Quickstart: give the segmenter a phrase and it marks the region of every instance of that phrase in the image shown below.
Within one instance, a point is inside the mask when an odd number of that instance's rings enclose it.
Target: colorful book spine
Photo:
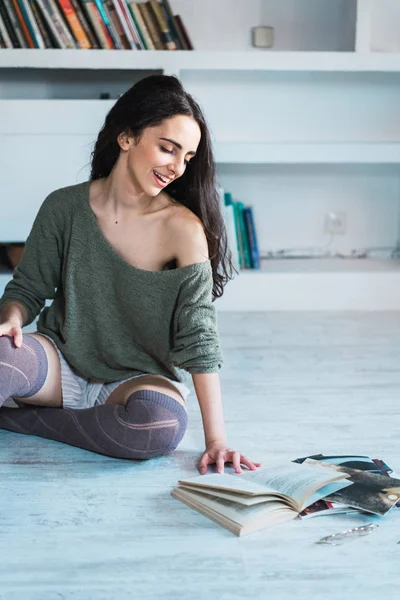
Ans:
[[[39,29],[44,42],[45,48],[54,48],[55,46],[53,42],[45,21],[40,11],[36,0],[28,0],[29,4],[35,20]]]
[[[87,17],[83,7],[78,0],[71,0],[71,3],[77,15],[77,17],[90,43],[92,49],[100,49],[101,45],[96,35],[94,30],[91,26],[90,20]]]
[[[36,21],[30,5],[29,0],[20,0],[21,10],[23,14],[35,44],[35,47],[41,49],[45,49],[45,44],[42,36],[40,30]]]
[[[62,40],[64,47],[68,49],[73,49],[77,47],[75,40],[69,30],[67,25],[64,20],[56,2],[56,0],[44,0],[45,7],[50,13],[53,21]]]
[[[142,50],[142,45],[138,36],[135,25],[131,16],[126,0],[119,0],[120,5],[122,13],[123,13],[123,17],[127,24],[131,34],[134,43],[134,47],[138,50]]]
[[[8,15],[11,25],[19,44],[14,46],[16,48],[20,47],[21,48],[27,48],[28,46],[24,36],[18,20],[15,12],[12,5],[12,0],[3,0],[5,9]]]
[[[63,14],[80,48],[85,49],[90,49],[91,45],[89,39],[88,39],[75,11],[70,1],[71,0],[58,0],[59,7]]]
[[[180,15],[175,15],[174,19],[175,19],[176,26],[179,32],[180,37],[184,41],[185,49],[190,50],[194,50],[194,47],[184,24]]]
[[[168,26],[168,24],[161,9],[161,7],[157,0],[150,0],[150,3],[161,34],[161,38],[167,50],[176,50],[177,47]]]
[[[149,1],[137,5],[139,6],[144,20],[152,39],[154,45],[156,50],[163,50],[165,49],[158,29],[154,14]]]
[[[251,268],[256,269],[260,269],[260,258],[254,219],[254,215],[252,207],[245,207],[243,211],[246,226],[246,230],[248,239],[249,247],[250,258]]]
[[[174,40],[177,48],[179,50],[185,49],[178,33],[174,16],[170,5],[169,0],[162,0],[160,5],[163,11]]]
[[[12,0],[14,10],[25,39],[28,47],[31,48],[35,48],[35,44],[33,40],[30,32],[27,25],[20,7],[18,0]]]
[[[250,254],[249,243],[245,221],[244,216],[244,204],[241,202],[237,202],[239,222],[239,227],[241,234],[243,253],[243,263],[244,268],[251,268],[251,261]]]
[[[128,39],[123,28],[115,8],[114,4],[112,0],[104,0],[104,7],[110,20],[110,24],[113,29],[116,38],[118,39],[119,47],[123,49],[130,49],[131,47]]]
[[[103,5],[103,0],[94,0],[95,4],[103,22],[104,26],[105,33],[109,43],[111,42],[111,48],[119,48],[118,40],[114,39],[113,32],[106,12]]]
[[[6,29],[12,45],[12,48],[21,48],[20,43],[15,31],[14,32],[13,24],[8,13],[6,6],[3,0],[0,0],[0,14],[4,23],[4,26]]]
[[[11,38],[9,34],[4,20],[0,9],[0,33],[3,41],[4,47],[10,49],[14,48]]]
[[[240,270],[240,259],[237,235],[236,220],[235,209],[231,194],[226,192],[223,196],[224,204],[223,208],[224,218],[227,233],[228,245],[231,255],[232,264],[236,270]]]
[[[142,39],[145,49],[150,50],[156,50],[152,40],[151,36],[145,23],[141,12],[137,3],[135,2],[129,2],[129,8],[131,12],[132,16],[141,35]]]

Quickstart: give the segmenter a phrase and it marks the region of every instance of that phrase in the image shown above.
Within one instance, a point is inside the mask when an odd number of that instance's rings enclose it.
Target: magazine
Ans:
[[[336,472],[307,464],[291,463],[271,467],[263,467],[254,471],[247,471],[241,474],[207,474],[179,481],[179,486],[172,491],[171,495],[239,536],[245,535],[276,524],[294,519],[309,505],[352,484],[348,474]]]
[[[328,463],[311,459],[306,459],[303,464],[317,467],[321,469],[349,475],[353,485],[335,492],[326,495],[325,500],[336,502],[367,512],[382,516],[392,509],[400,499],[400,479],[393,478],[386,475],[350,468],[346,466]]]
[[[390,467],[381,459],[372,458],[368,456],[360,455],[334,455],[326,456],[322,454],[318,454],[299,458],[292,462],[302,463],[307,459],[311,459],[333,464],[340,465],[365,471],[390,476],[396,478],[397,476],[391,467]],[[301,519],[337,514],[353,514],[360,511],[357,509],[338,502],[334,502],[324,499],[318,501],[308,507],[299,515]],[[400,508],[400,501],[395,506]]]

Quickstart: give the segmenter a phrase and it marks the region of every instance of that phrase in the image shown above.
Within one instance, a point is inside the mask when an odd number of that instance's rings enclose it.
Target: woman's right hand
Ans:
[[[0,336],[9,336],[13,338],[15,346],[18,348],[22,347],[23,335],[20,320],[18,319],[10,319],[0,324]]]

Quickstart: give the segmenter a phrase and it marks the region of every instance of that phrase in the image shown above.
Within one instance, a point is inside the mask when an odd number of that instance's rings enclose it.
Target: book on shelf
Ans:
[[[189,35],[179,15],[173,15],[169,0],[142,0],[142,2],[133,2],[129,0],[0,0],[0,48],[34,48],[88,49],[95,48],[110,49],[161,50],[194,49]]]
[[[239,536],[245,535],[298,517],[305,508],[327,495],[351,485],[348,475],[308,464],[292,463],[260,468],[255,471],[247,471],[241,474],[208,474],[180,480],[178,486],[171,491],[172,496]]]
[[[232,261],[236,269],[260,269],[260,259],[253,208],[250,206],[245,206],[243,202],[238,201],[234,201],[230,192],[220,192],[222,208],[228,235],[229,247],[232,253]]]

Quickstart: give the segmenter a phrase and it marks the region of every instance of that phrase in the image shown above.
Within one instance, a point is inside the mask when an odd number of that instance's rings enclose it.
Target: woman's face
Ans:
[[[197,123],[192,117],[178,115],[164,121],[160,125],[146,128],[137,144],[133,138],[124,138],[120,135],[119,142],[122,152],[126,152],[126,162],[130,178],[140,194],[141,191],[153,198],[164,188],[174,180],[182,176],[188,164],[195,154],[200,141],[201,135],[200,129]]]

